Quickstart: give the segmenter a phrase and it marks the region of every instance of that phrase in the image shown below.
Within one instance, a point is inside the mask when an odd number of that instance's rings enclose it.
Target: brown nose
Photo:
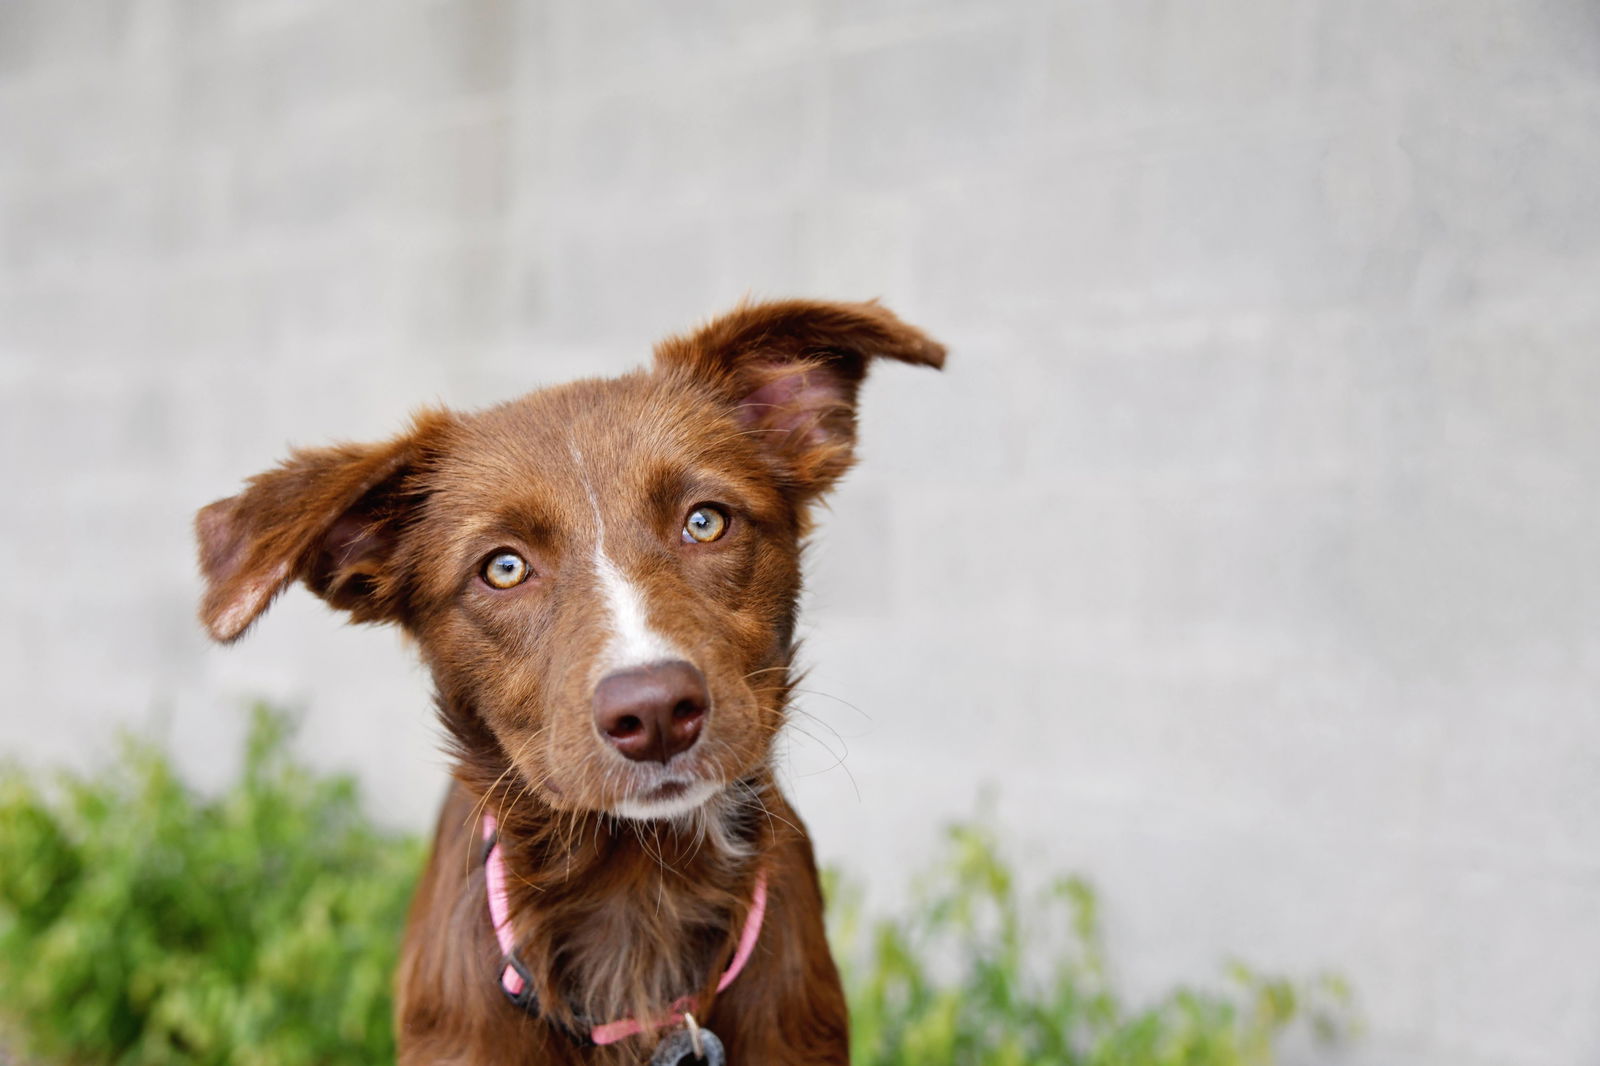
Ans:
[[[592,712],[598,729],[618,751],[631,760],[667,762],[671,757],[692,747],[701,731],[710,700],[704,677],[693,664],[679,660],[619,671],[602,679],[595,690]]]

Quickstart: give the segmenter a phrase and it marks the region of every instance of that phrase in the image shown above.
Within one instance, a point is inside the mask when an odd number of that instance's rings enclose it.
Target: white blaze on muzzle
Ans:
[[[603,551],[603,531],[594,555],[594,569],[603,594],[610,636],[602,660],[601,676],[620,670],[683,657],[664,636],[649,625],[645,602],[640,590]]]
[[[598,496],[589,478],[582,454],[575,442],[569,442],[569,448],[589,498],[596,530],[593,569],[602,594],[609,636],[596,676],[603,677],[619,670],[685,657],[667,638],[649,625],[647,606],[639,588],[605,552],[606,531]]]

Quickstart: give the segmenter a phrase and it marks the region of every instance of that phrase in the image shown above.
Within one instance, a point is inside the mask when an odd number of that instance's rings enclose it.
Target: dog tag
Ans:
[[[687,1029],[676,1030],[661,1041],[651,1060],[651,1066],[726,1066],[725,1050],[719,1038],[708,1029],[701,1027],[698,1032],[704,1056],[696,1056],[692,1033]]]

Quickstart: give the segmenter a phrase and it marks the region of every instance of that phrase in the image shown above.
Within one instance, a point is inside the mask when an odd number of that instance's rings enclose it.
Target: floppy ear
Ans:
[[[446,417],[436,414],[419,417],[412,432],[384,443],[297,450],[281,466],[251,478],[244,492],[201,508],[195,521],[201,571],[207,585],[199,616],[214,639],[228,643],[240,636],[290,582],[299,579],[331,605],[350,611],[359,622],[392,619],[398,604],[390,557],[410,505],[404,483],[428,431]]]
[[[732,406],[739,421],[777,461],[782,476],[804,497],[825,492],[852,465],[856,431],[856,401],[870,360],[878,357],[938,368],[944,364],[945,348],[873,301],[856,304],[793,300],[742,306],[688,335],[666,339],[655,350],[656,367],[665,373],[689,376],[708,386]]]

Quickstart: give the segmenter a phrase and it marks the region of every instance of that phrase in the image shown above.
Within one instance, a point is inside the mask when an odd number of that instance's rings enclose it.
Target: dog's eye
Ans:
[[[718,539],[726,532],[729,520],[725,512],[719,507],[709,504],[702,504],[692,510],[685,521],[682,535],[685,542],[709,543]]]
[[[507,589],[512,588],[524,582],[530,574],[530,568],[527,562],[517,553],[510,551],[502,551],[496,553],[485,563],[482,574],[484,581],[496,589]]]

